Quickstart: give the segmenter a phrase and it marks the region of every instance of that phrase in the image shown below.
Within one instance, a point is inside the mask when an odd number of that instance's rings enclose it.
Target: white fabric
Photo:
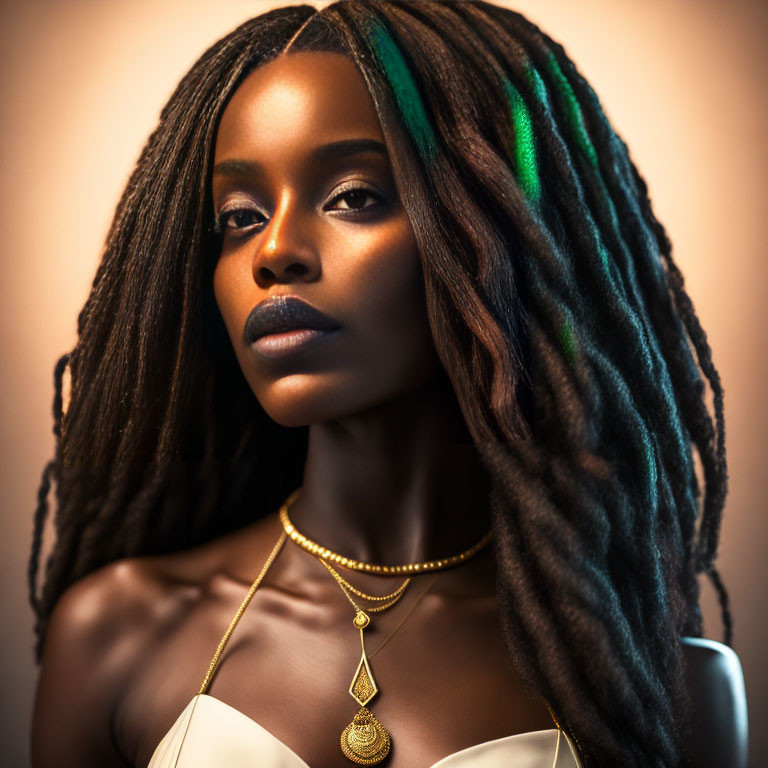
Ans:
[[[205,694],[198,694],[192,699],[155,750],[147,768],[292,768],[311,768],[299,756],[263,727],[236,709],[216,698]],[[512,735],[476,745],[444,757],[429,768],[564,768],[582,768],[576,752],[566,734],[558,728]]]

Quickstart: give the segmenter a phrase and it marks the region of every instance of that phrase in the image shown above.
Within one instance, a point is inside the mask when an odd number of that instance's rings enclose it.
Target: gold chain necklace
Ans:
[[[412,577],[408,577],[398,589],[387,595],[379,596],[369,595],[356,588],[345,579],[331,566],[323,559],[319,557],[317,559],[327,567],[340,585],[355,594],[367,600],[377,602],[385,601],[399,596],[411,582]],[[383,610],[383,608],[368,608],[371,611]]]
[[[341,734],[340,744],[343,754],[352,762],[363,765],[371,765],[381,762],[390,753],[391,737],[377,718],[366,706],[379,690],[374,679],[366,654],[363,631],[370,623],[370,613],[386,610],[397,602],[410,582],[410,576],[393,594],[382,596],[370,596],[356,589],[337,572],[327,560],[353,570],[362,570],[383,575],[394,575],[404,572],[420,572],[433,571],[457,565],[467,560],[479,551],[491,539],[490,531],[474,546],[462,553],[444,559],[393,566],[383,566],[359,561],[337,554],[302,535],[290,521],[287,509],[301,491],[300,487],[292,493],[280,508],[280,516],[285,533],[299,546],[308,551],[320,561],[332,575],[355,610],[353,626],[360,631],[361,657],[349,688],[349,693],[361,707]],[[366,599],[377,601],[385,601],[383,605],[362,609],[351,595],[350,591]],[[401,621],[374,653],[380,649],[401,625]]]
[[[349,593],[348,584],[332,566],[323,560],[317,558],[329,571],[344,592],[348,599],[357,610],[361,610],[353,600]],[[389,602],[373,607],[369,607],[365,610],[369,613],[379,612],[385,610],[395,604],[404,593],[403,585],[401,585],[396,594]]]

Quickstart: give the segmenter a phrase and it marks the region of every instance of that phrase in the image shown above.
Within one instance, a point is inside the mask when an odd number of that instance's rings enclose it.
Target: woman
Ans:
[[[275,765],[299,768],[355,763],[454,768],[501,765],[676,766],[725,750],[732,765],[740,759],[725,736],[696,730],[714,688],[696,671],[703,656],[729,656],[727,645],[680,642],[701,635],[697,574],[706,571],[720,592],[727,644],[732,636],[727,595],[713,566],[727,485],[721,388],[709,349],[639,175],[592,92],[559,46],[518,14],[477,0],[462,3],[348,2],[277,9],[247,22],[207,51],[182,81],[164,110],[119,205],[91,294],[79,318],[79,344],[56,365],[56,456],[44,473],[29,572],[42,662],[33,729],[35,765]],[[40,596],[35,583],[50,480],[55,479],[57,536]],[[701,457],[706,492],[701,500],[692,447]],[[715,423],[705,406],[705,378],[714,392]],[[61,379],[70,372],[71,396],[64,414]]]

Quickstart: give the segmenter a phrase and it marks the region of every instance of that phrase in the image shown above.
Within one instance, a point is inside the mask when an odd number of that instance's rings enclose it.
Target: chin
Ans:
[[[286,377],[271,385],[268,390],[254,391],[265,413],[275,422],[286,427],[297,427],[343,419],[357,415],[402,396],[412,389],[418,389],[418,383],[398,391],[389,391],[360,382],[318,381],[317,376],[299,375]]]
[[[306,375],[295,375],[282,378],[265,389],[253,390],[266,414],[274,421],[284,427],[295,427],[306,426],[314,423],[330,421],[347,416],[359,409],[359,389],[356,397],[354,391],[337,383],[319,382],[316,376]]]

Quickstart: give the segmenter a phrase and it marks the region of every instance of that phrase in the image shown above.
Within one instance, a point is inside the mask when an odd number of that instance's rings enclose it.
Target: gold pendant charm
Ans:
[[[389,754],[391,741],[388,733],[375,716],[364,705],[355,715],[352,722],[345,728],[341,735],[341,749],[345,756],[352,761],[361,765],[372,765],[381,761]]]
[[[363,653],[349,689],[349,692],[352,696],[361,706],[365,706],[374,696],[378,691],[365,653]]]
[[[352,721],[342,732],[340,742],[342,751],[349,760],[362,765],[372,765],[381,761],[389,754],[391,743],[389,734],[376,717],[365,706],[376,694],[378,690],[365,653],[363,630],[369,623],[369,616],[362,611],[358,611],[353,623],[360,630],[362,653],[361,658],[349,688],[349,693],[360,706]]]

